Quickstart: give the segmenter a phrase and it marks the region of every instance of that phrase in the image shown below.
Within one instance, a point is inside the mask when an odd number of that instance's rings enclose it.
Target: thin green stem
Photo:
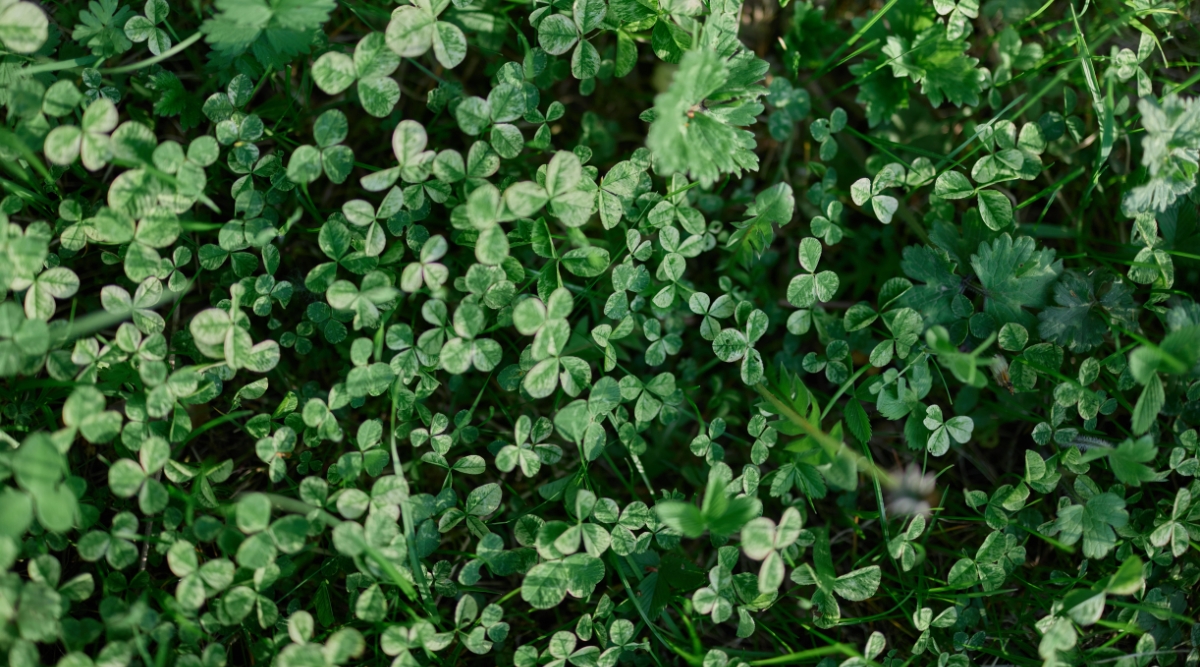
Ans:
[[[772,665],[789,665],[821,658],[832,655],[843,655],[849,657],[862,657],[852,645],[839,643],[828,646],[815,648],[779,656],[751,661],[747,663],[752,667],[762,667]]]
[[[203,34],[201,32],[197,32],[180,42],[170,49],[156,56],[132,64],[110,68],[106,68],[99,70],[101,74],[121,74],[136,71],[153,65],[168,59],[190,47],[202,38]]]
[[[843,447],[843,443],[837,440],[814,425],[773,392],[767,385],[760,383],[754,387],[779,414],[798,426],[810,437],[817,442],[831,459],[836,459]],[[890,488],[896,484],[886,472],[861,455],[846,450],[854,457],[858,468],[876,477],[881,484]]]

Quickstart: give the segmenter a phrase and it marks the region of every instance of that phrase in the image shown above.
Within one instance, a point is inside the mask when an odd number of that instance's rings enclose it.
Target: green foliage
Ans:
[[[602,0],[218,0],[208,3],[0,0],[0,605],[0,655],[5,664],[332,667],[346,665],[747,666],[1195,665],[1200,659],[1200,304],[1200,106],[1193,66],[1195,9],[1183,1],[1056,3],[898,0],[882,3]]]
[[[294,56],[308,52],[313,32],[323,25],[336,5],[332,0],[219,0],[215,3],[216,15],[205,20],[201,27],[207,41],[220,56],[236,57],[251,49],[255,57],[265,66],[282,67]]]
[[[752,132],[738,128],[753,123],[764,107],[756,100],[767,91],[755,85],[766,71],[766,63],[743,51],[724,57],[711,49],[688,50],[683,57],[668,89],[655,98],[652,123],[646,139],[662,174],[685,173],[705,186],[710,186],[724,174],[740,175],[743,170],[756,170],[758,165]]]

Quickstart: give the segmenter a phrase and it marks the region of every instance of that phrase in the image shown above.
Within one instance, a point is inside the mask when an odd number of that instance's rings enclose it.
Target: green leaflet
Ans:
[[[536,667],[928,664],[1125,664],[1142,667],[1196,651],[1185,622],[1196,606],[1200,460],[1199,127],[1180,3],[983,3],[973,0],[750,4],[735,0],[407,0],[397,3],[267,0],[173,3],[162,0],[0,0],[0,617],[6,664],[338,667],[475,663]]]

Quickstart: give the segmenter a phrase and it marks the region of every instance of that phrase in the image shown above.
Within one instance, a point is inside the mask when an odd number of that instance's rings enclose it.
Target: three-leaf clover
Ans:
[[[810,231],[815,236],[822,239],[826,244],[831,246],[837,244],[842,240],[844,232],[841,226],[837,224],[843,210],[843,205],[838,199],[829,202],[825,209],[825,214],[813,217],[810,221]]]
[[[189,327],[198,349],[209,358],[222,359],[230,369],[246,368],[255,372],[266,372],[275,367],[280,357],[280,348],[278,342],[268,339],[255,344],[250,334],[242,325],[243,315],[235,306],[231,311],[240,317],[236,319],[220,308],[207,309],[195,315]]]
[[[169,498],[167,488],[154,476],[159,473],[170,459],[170,446],[163,438],[155,436],[144,440],[139,447],[137,461],[124,458],[118,460],[109,468],[108,482],[113,494],[120,498],[128,498],[137,494],[140,508],[144,514],[155,514],[165,509]]]
[[[1117,45],[1112,45],[1110,59],[1112,63],[1107,74],[1123,82],[1128,80],[1136,74],[1138,96],[1144,98],[1153,96],[1153,88],[1151,80],[1143,64],[1153,53],[1155,39],[1150,33],[1142,33],[1140,37],[1139,46],[1136,53],[1128,48],[1121,48],[1118,52]]]
[[[585,646],[577,648],[578,637],[575,633],[568,631],[559,631],[550,637],[547,648],[542,655],[542,659],[550,658],[544,667],[566,667],[570,665],[602,664],[598,662],[601,655],[600,649],[595,646]],[[539,662],[535,659],[530,665],[535,665]],[[525,667],[521,662],[514,663]],[[615,661],[617,654],[611,658]]]
[[[779,552],[794,544],[800,539],[803,525],[799,511],[793,507],[788,507],[784,512],[778,524],[766,517],[760,517],[752,520],[743,527],[740,533],[743,551],[747,557],[762,562],[758,575],[758,588],[761,593],[771,593],[777,591],[784,579],[784,558]]]
[[[223,591],[233,583],[235,568],[232,562],[225,558],[212,559],[200,564],[195,545],[186,540],[180,540],[171,545],[167,553],[167,561],[172,573],[179,577],[175,590],[175,598],[184,609],[194,611],[200,609],[207,599]]]
[[[866,600],[875,594],[880,583],[882,574],[879,566],[874,565],[854,570],[841,576],[835,576],[827,529],[815,530],[815,539],[813,543],[813,558],[814,566],[803,564],[793,570],[791,577],[792,581],[801,585],[817,585],[817,590],[812,599],[820,614],[817,619],[817,625],[821,627],[833,627],[840,618],[840,607],[837,601],[837,597],[852,601]]]
[[[621,403],[622,395],[619,383],[610,376],[603,376],[592,387],[587,400],[579,399],[567,404],[555,414],[554,423],[558,433],[564,438],[577,444],[586,460],[590,461],[595,460],[603,453],[608,441],[602,421]]]
[[[348,222],[356,228],[363,231],[361,250],[365,256],[376,257],[382,254],[386,248],[387,239],[382,226],[378,221],[383,220],[388,221],[400,211],[403,204],[403,194],[399,188],[393,187],[378,208],[374,207],[367,201],[360,199],[347,200],[342,206],[342,212]],[[404,246],[398,246],[401,250]]]
[[[438,633],[432,623],[423,619],[419,619],[407,627],[399,625],[388,625],[384,630],[380,639],[381,648],[386,655],[395,657],[398,664],[408,664],[416,662],[413,652],[423,655],[427,652],[435,652],[446,648],[454,639],[454,633],[450,632]]]
[[[498,310],[509,304],[516,294],[516,286],[503,266],[490,266],[482,264],[474,264],[468,270],[466,276],[461,278],[461,286],[458,278],[455,282],[456,289],[470,294],[469,298],[490,308]],[[512,275],[518,277],[515,270]]]
[[[510,245],[504,230],[499,223],[505,216],[500,190],[488,183],[475,188],[468,197],[466,205],[467,216],[471,226],[479,232],[475,246],[475,258],[482,264],[492,266],[501,264],[509,255]]]
[[[635,198],[650,189],[650,180],[646,171],[650,162],[644,158],[645,148],[635,152],[635,160],[625,160],[617,163],[602,177],[597,194],[601,222],[605,229],[614,228],[625,215],[626,210],[632,210]],[[534,144],[543,138],[548,149],[550,133],[548,124],[561,117],[564,112],[562,104],[556,101],[551,103],[544,117],[545,122],[535,135]],[[526,115],[527,123],[530,117],[537,119],[542,116],[535,109]]]
[[[682,338],[678,330],[669,330],[664,334],[662,323],[658,319],[648,318],[642,323],[642,333],[650,344],[646,349],[645,356],[646,363],[651,366],[658,366],[664,363],[669,355],[677,354],[682,346]]]
[[[978,0],[934,0],[934,8],[938,15],[946,18],[946,39],[951,40],[960,40],[970,35],[973,29],[972,20],[978,18],[980,6]]]
[[[731,617],[733,610],[733,582],[731,571],[720,563],[710,569],[708,577],[709,585],[699,588],[693,593],[692,602],[695,609],[698,613],[709,616],[714,623],[722,623]]]
[[[80,519],[80,509],[72,480],[66,478],[67,470],[67,459],[47,434],[39,432],[26,437],[10,458],[11,472],[20,490],[7,486],[0,492],[0,504],[5,510],[3,534],[11,537],[23,535],[36,517],[42,527],[55,533],[65,533],[77,525]]]
[[[731,617],[736,603],[740,602],[737,608],[738,616],[737,637],[749,637],[754,633],[755,623],[751,612],[763,610],[772,605],[779,595],[775,592],[763,593],[759,591],[757,575],[745,572],[733,575],[732,571],[738,561],[738,551],[736,547],[725,546],[718,549],[717,563],[708,573],[708,585],[697,589],[692,596],[692,602],[697,612],[710,616],[715,623],[723,623]]]
[[[106,559],[110,566],[120,570],[132,565],[138,559],[138,549],[132,540],[139,539],[139,523],[136,515],[130,512],[120,512],[113,517],[110,531],[92,530],[81,536],[77,544],[77,551],[82,559],[89,562],[95,562],[102,558]]]
[[[774,77],[768,86],[766,98],[773,110],[768,117],[768,129],[772,137],[779,141],[785,141],[792,133],[794,126],[808,116],[811,110],[811,100],[809,92],[803,88],[795,88],[786,77]]]
[[[432,46],[436,58],[443,67],[453,69],[465,58],[467,51],[467,41],[459,26],[437,19],[449,5],[451,0],[414,0],[414,4],[402,6],[394,10],[385,35],[387,46],[401,57],[414,58],[424,55]]]
[[[354,161],[353,150],[341,143],[347,136],[349,128],[347,119],[344,113],[336,109],[331,109],[321,114],[314,123],[313,136],[318,146],[301,145],[291,154],[287,167],[287,178],[296,184],[305,185],[313,182],[324,173],[333,183],[340,184],[348,177]]]
[[[100,97],[91,103],[85,110],[82,117],[81,127],[66,124],[56,127],[47,134],[44,146],[45,155],[50,162],[64,166],[72,164],[76,158],[80,158],[84,167],[91,171],[99,170],[108,164],[112,157],[110,134],[117,126],[119,118],[116,106],[108,98]]]
[[[688,300],[689,309],[695,314],[701,316],[700,335],[705,340],[714,340],[721,330],[719,320],[734,315],[735,301],[728,294],[721,294],[714,301],[704,292],[693,292]]]
[[[787,293],[788,302],[800,309],[808,309],[818,303],[830,300],[839,288],[839,277],[833,270],[817,271],[822,254],[821,242],[812,237],[807,237],[802,240],[798,249],[799,262],[806,273],[794,276],[788,284]]]
[[[325,294],[327,301],[331,307],[338,311],[350,311],[354,313],[353,325],[355,330],[365,328],[372,329],[378,326],[382,307],[396,299],[400,292],[391,284],[391,276],[381,271],[371,271],[364,276],[359,286],[348,280],[337,280],[330,285]]]
[[[381,421],[372,419],[362,423],[357,431],[355,442],[360,451],[343,454],[343,460],[349,458],[350,464],[343,466],[339,460],[339,470],[344,468],[348,469],[359,468],[364,469],[371,477],[378,477],[390,461],[390,454],[387,449],[380,447],[383,435],[383,427]],[[354,479],[343,472],[342,479]]]
[[[820,118],[814,121],[810,126],[810,132],[813,138],[820,143],[819,154],[821,160],[827,162],[837,156],[838,145],[833,135],[844,129],[848,119],[847,113],[840,107],[833,110],[828,119]]]
[[[890,163],[882,168],[873,179],[862,178],[851,185],[851,197],[855,205],[862,207],[869,202],[872,210],[877,219],[884,224],[890,224],[899,206],[899,202],[896,198],[884,193],[888,187],[902,187],[905,183],[905,168],[897,163]]]
[[[527,415],[521,415],[514,426],[513,443],[505,445],[496,454],[496,467],[503,472],[510,472],[519,465],[523,473],[529,478],[537,474],[543,464],[553,464],[562,458],[562,449],[557,445],[544,442],[552,433],[552,422],[543,416],[534,424]]]
[[[582,544],[587,554],[598,558],[607,551],[611,543],[611,534],[599,523],[586,522],[598,508],[608,507],[615,512],[615,502],[606,499],[603,506],[599,504],[594,493],[582,488],[576,495],[574,506],[575,523],[566,528],[554,541],[554,547],[565,556],[577,552]]]
[[[908,526],[889,541],[888,550],[892,558],[900,562],[902,569],[907,572],[917,564],[918,552],[918,547],[913,545],[925,530],[926,522],[924,515],[916,513],[910,521]]]
[[[123,419],[120,411],[106,409],[107,398],[96,387],[86,384],[82,384],[74,389],[63,406],[62,415],[64,424],[71,429],[76,429],[87,441],[95,443],[107,442],[117,435],[121,428]],[[125,444],[132,449],[137,449],[137,439]]]
[[[53,316],[56,309],[56,299],[69,299],[77,293],[81,282],[75,272],[64,267],[52,267],[37,275],[28,287],[24,300],[25,313],[29,319],[48,320]]]
[[[439,154],[427,149],[428,136],[423,125],[414,120],[403,120],[395,128],[391,140],[393,151],[398,161],[398,166],[378,171],[363,177],[360,182],[364,189],[371,191],[381,191],[391,187],[399,179],[409,183],[419,183],[427,180],[434,167],[436,158]],[[480,175],[485,176],[493,172],[488,172]],[[471,152],[475,152],[474,145]]]
[[[165,328],[165,320],[153,308],[158,306],[163,297],[162,283],[158,278],[150,277],[141,282],[132,297],[124,288],[117,285],[107,285],[101,291],[101,304],[105,311],[113,315],[132,318],[133,323],[145,334],[161,333]]]
[[[460,636],[464,646],[473,653],[481,655],[488,653],[496,642],[503,642],[508,635],[509,624],[501,621],[503,617],[503,608],[497,604],[489,604],[480,612],[474,596],[467,594],[461,598],[455,612],[455,630]],[[478,624],[468,632],[464,629],[475,623],[478,618]]]
[[[439,262],[445,255],[449,248],[448,244],[443,236],[436,235],[426,240],[422,246],[417,260],[407,265],[402,272],[400,279],[400,288],[404,291],[410,293],[416,292],[424,286],[432,290],[437,290],[445,283],[449,276],[449,271],[445,265]]]
[[[521,592],[522,598],[536,609],[550,609],[560,604],[568,593],[574,598],[583,598],[589,595],[604,578],[606,573],[606,568],[602,560],[587,553],[575,553],[564,558],[547,560],[535,565],[526,573],[522,583]]]
[[[51,344],[48,326],[45,321],[38,319],[27,319],[17,303],[10,301],[0,303],[0,377],[9,377],[24,372],[32,372],[40,366]]]
[[[873,349],[869,357],[872,366],[879,367],[887,366],[893,358],[906,359],[924,329],[924,321],[920,314],[911,308],[904,307],[888,311],[883,314],[883,322],[893,336],[881,342]]]
[[[313,82],[326,94],[337,95],[343,92],[356,82],[359,101],[365,111],[376,118],[382,118],[391,113],[401,96],[400,86],[391,75],[400,64],[401,56],[388,47],[384,34],[372,32],[361,39],[356,46],[352,58],[338,51],[328,51],[315,60],[312,67]]]
[[[499,485],[495,483],[489,483],[477,487],[471,491],[466,500],[463,509],[452,507],[444,514],[438,528],[442,532],[446,532],[465,518],[470,532],[479,538],[490,532],[483,520],[498,510],[502,499],[502,492]]]
[[[913,655],[921,655],[927,650],[931,650],[935,654],[941,653],[936,641],[931,634],[931,628],[948,628],[954,626],[958,619],[958,607],[950,606],[934,617],[932,609],[924,606],[912,614],[912,621],[917,630],[921,633],[912,648]]]
[[[595,77],[600,69],[601,60],[599,52],[586,38],[587,34],[601,25],[607,13],[607,6],[603,0],[574,0],[571,18],[564,14],[554,14],[542,17],[536,24],[539,45],[550,55],[562,55],[575,46],[571,59],[571,73],[577,79],[587,79]]]
[[[583,177],[582,162],[573,152],[558,151],[547,166],[541,183],[525,181],[514,183],[504,191],[504,201],[510,212],[518,218],[531,217],[547,204],[550,212],[569,228],[580,227],[590,219],[597,206],[595,191],[596,187],[592,181]]]
[[[937,405],[931,405],[926,408],[926,414],[923,420],[924,427],[932,431],[927,441],[927,450],[934,456],[941,456],[949,450],[951,439],[963,445],[969,441],[974,428],[974,421],[968,416],[956,416],[944,421],[941,408]]]
[[[569,395],[576,396],[590,383],[591,370],[585,361],[577,357],[564,355],[571,333],[567,320],[574,308],[574,299],[569,290],[560,287],[552,292],[546,302],[536,297],[523,300],[513,308],[513,324],[521,334],[535,336],[530,351],[532,358],[536,363],[525,376],[522,385],[533,398],[543,398],[552,394],[560,382]]]
[[[510,159],[517,157],[524,148],[524,139],[520,129],[511,123],[522,118],[527,110],[528,99],[525,90],[519,85],[509,82],[503,82],[493,88],[486,99],[479,97],[469,97],[461,101],[455,109],[455,116],[462,131],[471,136],[479,135],[490,126],[491,130],[489,137],[492,148],[503,158]]]
[[[1160,519],[1156,520],[1156,526],[1149,536],[1150,542],[1157,547],[1166,547],[1169,542],[1171,553],[1177,558],[1186,553],[1190,545],[1189,541],[1194,539],[1200,532],[1200,505],[1193,506],[1191,492],[1185,488],[1179,488],[1173,501],[1170,517],[1165,520]]]
[[[839,384],[845,381],[849,376],[850,370],[847,362],[850,357],[849,345],[845,340],[839,339],[829,341],[824,355],[813,352],[807,353],[802,361],[802,368],[809,373],[816,373],[824,369],[826,378],[832,383]]]
[[[753,309],[744,319],[738,318],[742,329],[728,328],[722,330],[713,341],[713,350],[717,357],[723,361],[731,363],[740,361],[740,373],[742,381],[748,385],[755,385],[762,379],[764,371],[761,353],[753,346],[767,332],[769,325],[769,318],[763,310]]]
[[[440,352],[441,366],[450,373],[458,376],[473,367],[482,372],[489,372],[499,363],[502,353],[501,345],[490,338],[475,339],[484,330],[486,323],[486,316],[484,310],[475,304],[463,303],[456,310],[454,316],[454,332],[458,335],[446,341]]]
[[[676,383],[674,375],[668,371],[657,375],[644,383],[641,379],[634,375],[628,375],[622,378],[619,384],[621,402],[636,401],[633,415],[636,422],[649,422],[659,415],[664,401],[670,398],[676,391]]]
[[[128,39],[135,43],[147,42],[148,49],[156,56],[160,55],[171,48],[171,40],[167,32],[157,25],[165,20],[169,12],[169,6],[166,0],[147,0],[143,8],[144,16],[138,15],[131,18],[124,24],[124,32]]]
[[[272,506],[269,498],[262,493],[251,493],[241,497],[236,504],[235,519],[237,528],[248,537],[237,547],[236,558],[239,565],[253,569],[264,568],[274,563],[278,553],[293,554],[304,547],[308,529],[308,521],[301,515],[291,514],[271,522]]]
[[[361,238],[357,233],[342,222],[343,215],[335,213],[322,225],[317,238],[318,245],[324,254],[332,261],[321,263],[311,269],[305,278],[305,287],[311,292],[325,292],[336,279],[339,266],[359,275],[364,275],[376,268],[379,263],[379,258],[367,254],[365,250],[355,249],[356,242]]]
[[[270,479],[274,482],[282,481],[286,474],[286,457],[294,451],[297,440],[295,431],[287,426],[282,426],[269,437],[260,438],[255,445],[255,452],[259,459],[268,465]]]
[[[217,140],[224,145],[230,145],[236,142],[252,142],[261,137],[265,130],[263,122],[257,115],[244,113],[243,109],[251,100],[255,87],[253,81],[244,74],[238,74],[231,79],[225,91],[215,93],[205,100],[201,110],[211,121],[217,124]],[[258,152],[254,147],[251,152],[256,160]],[[243,144],[242,149],[249,149],[249,145]],[[235,148],[234,155],[239,151]]]

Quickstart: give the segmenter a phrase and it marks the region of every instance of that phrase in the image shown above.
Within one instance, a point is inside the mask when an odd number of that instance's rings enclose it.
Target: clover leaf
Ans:
[[[467,41],[459,26],[437,19],[449,5],[451,0],[416,0],[415,4],[402,6],[394,10],[385,34],[387,46],[401,57],[414,58],[425,54],[432,47],[439,64],[451,70],[463,61],[467,52]]]
[[[762,310],[754,310],[748,314],[741,323],[745,329],[725,328],[713,339],[713,349],[718,358],[729,363],[740,362],[742,381],[749,385],[756,384],[763,374],[763,364],[761,355],[754,345],[767,331],[770,320]]]
[[[940,406],[931,405],[926,408],[926,415],[923,421],[924,426],[931,431],[927,444],[928,452],[935,456],[941,456],[949,450],[951,439],[963,445],[970,440],[974,425],[973,420],[967,416],[956,416],[944,421]]]
[[[888,187],[901,187],[905,181],[905,168],[897,163],[890,163],[878,172],[873,179],[863,178],[851,185],[851,196],[856,206],[865,206],[869,201],[873,213],[878,220],[884,224],[890,224],[899,206],[899,202],[896,198],[883,193]]]
[[[338,95],[356,83],[359,101],[365,111],[373,117],[382,118],[389,115],[401,98],[400,86],[391,75],[400,65],[401,57],[389,47],[385,35],[377,32],[370,32],[357,43],[352,57],[338,51],[328,51],[314,61],[312,73],[314,82],[325,94]]]

